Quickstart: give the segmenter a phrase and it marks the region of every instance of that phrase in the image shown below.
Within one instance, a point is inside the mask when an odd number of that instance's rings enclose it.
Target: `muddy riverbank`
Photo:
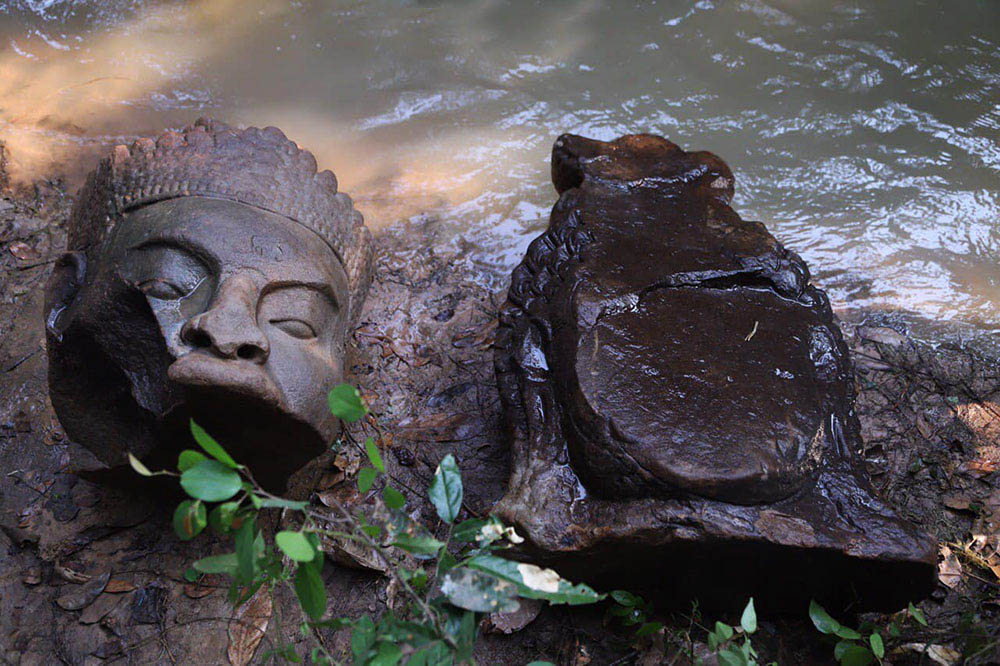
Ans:
[[[223,663],[247,658],[246,625],[267,628],[254,663],[281,632],[289,642],[301,641],[292,599],[281,591],[274,609],[262,601],[233,615],[222,579],[194,585],[182,579],[190,561],[227,546],[206,536],[189,543],[178,542],[167,524],[173,505],[114,492],[79,479],[72,472],[94,464],[86,452],[66,439],[48,403],[42,313],[43,284],[64,244],[64,226],[72,199],[59,181],[37,181],[11,192],[0,175],[0,439],[0,648],[7,663]],[[888,638],[892,663],[994,663],[1000,659],[1000,560],[996,554],[1000,514],[1000,369],[989,353],[953,342],[915,342],[890,314],[856,312],[842,326],[853,352],[866,463],[877,488],[902,513],[941,541],[941,581],[931,598],[920,604],[929,626],[903,622],[901,637]],[[448,235],[437,217],[419,215],[377,233],[377,280],[351,344],[351,380],[361,387],[387,435],[387,466],[429,525],[433,514],[424,491],[440,457],[455,452],[466,479],[466,510],[484,515],[503,492],[509,470],[492,367],[492,345],[502,293],[483,290],[476,248],[441,240]],[[524,628],[508,635],[495,628],[477,644],[480,664],[521,663],[544,658],[560,664],[689,663],[691,654],[705,654],[705,629],[717,618],[692,616],[688,600],[678,600],[679,611],[664,612],[667,630],[637,643],[605,617],[606,607],[546,608]],[[834,648],[811,627],[804,608],[800,617],[763,619],[756,643],[764,662],[798,663],[830,661]],[[395,600],[385,578],[364,568],[336,563],[323,571],[334,615],[377,613]],[[352,475],[357,469],[356,453],[338,459],[310,471],[299,490],[321,508],[332,497],[359,503]],[[349,652],[349,637],[343,632],[324,636],[333,651]],[[339,560],[351,565],[351,554],[341,552]],[[684,571],[665,571],[663,576],[684,576]],[[885,627],[887,616],[869,617]]]

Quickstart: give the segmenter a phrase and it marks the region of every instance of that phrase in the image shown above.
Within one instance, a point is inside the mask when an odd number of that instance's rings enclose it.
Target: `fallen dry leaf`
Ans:
[[[244,666],[249,663],[266,632],[273,609],[269,587],[261,586],[251,599],[234,612],[228,626],[229,644],[227,652],[228,659],[233,666]]]
[[[941,560],[938,565],[938,579],[945,585],[950,588],[954,588],[961,582],[963,570],[961,564],[956,556],[949,546],[942,545],[940,551]]]
[[[110,575],[110,571],[104,574],[93,578],[89,581],[59,597],[56,601],[57,605],[65,610],[81,610],[93,602],[103,591],[108,582]]]
[[[18,241],[11,244],[8,248],[10,253],[16,258],[23,261],[35,259],[38,257],[38,254],[32,247],[21,241]]]
[[[494,343],[498,322],[497,318],[483,324],[466,328],[453,338],[452,345],[457,348],[474,347],[482,351],[488,349]]]
[[[992,445],[985,445],[977,448],[977,454],[974,459],[963,464],[961,469],[970,473],[978,478],[982,477],[997,471],[1000,467],[1000,446]]]
[[[931,440],[934,434],[934,429],[928,421],[925,415],[921,413],[917,417],[915,425],[918,431],[925,440]]]
[[[184,594],[188,597],[194,599],[199,599],[207,596],[216,590],[221,588],[225,584],[225,580],[221,575],[213,574],[201,576],[201,578],[198,582],[185,584],[183,588]]]
[[[419,439],[437,441],[447,441],[455,439],[459,428],[470,420],[467,414],[454,414],[438,413],[420,417],[409,417],[404,419],[397,424],[396,434],[409,439]]]
[[[55,564],[54,567],[55,572],[66,581],[73,583],[84,583],[90,580],[91,576],[81,573],[59,564]]]
[[[120,604],[127,603],[125,597],[108,594],[102,594],[92,603],[84,609],[78,621],[81,624],[93,624],[100,621],[116,609]]]
[[[108,593],[117,594],[132,591],[136,589],[135,585],[129,581],[121,579],[111,579],[108,583],[104,591]]]
[[[910,651],[925,655],[938,665],[942,666],[953,666],[958,663],[961,656],[956,650],[940,645],[921,643],[908,643],[900,646],[899,651]]]
[[[359,493],[356,483],[352,483],[340,484],[330,489],[320,493],[317,496],[321,503],[325,506],[333,508],[339,504],[346,507],[354,506],[362,499]]]
[[[345,474],[343,470],[338,470],[336,471],[329,471],[324,473],[317,484],[315,489],[320,492],[328,489],[340,483],[344,479]]]
[[[215,588],[211,586],[204,585],[197,583],[189,583],[184,585],[183,589],[185,596],[186,596],[192,599],[199,599],[207,596],[214,592]]]
[[[967,549],[975,556],[978,563],[990,569],[1000,581],[1000,489],[997,489],[983,501],[982,509],[972,528],[973,538]]]

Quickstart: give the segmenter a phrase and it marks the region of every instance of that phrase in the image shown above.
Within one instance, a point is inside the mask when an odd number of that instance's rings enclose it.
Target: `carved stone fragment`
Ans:
[[[315,159],[274,128],[237,130],[218,122],[202,120],[184,130],[116,147],[91,176],[77,198],[68,227],[68,251],[57,263],[47,288],[46,318],[50,396],[68,436],[90,450],[111,469],[120,468],[130,451],[152,467],[175,467],[178,450],[192,445],[187,423],[192,416],[252,470],[263,486],[282,491],[290,475],[327,449],[341,428],[327,408],[325,395],[343,376],[346,333],[360,311],[371,279],[371,240],[361,217],[330,171],[317,172]]]
[[[566,134],[554,144],[551,175],[559,195],[546,232],[533,241],[513,275],[496,342],[497,381],[511,435],[512,471],[508,491],[497,510],[527,537],[535,556],[598,585],[627,587],[677,599],[732,605],[749,594],[774,608],[803,609],[810,598],[893,609],[932,590],[936,545],[878,499],[855,456],[860,440],[849,355],[825,294],[811,285],[805,262],[775,240],[761,223],[744,221],[730,207],[735,181],[726,163],[708,152],[687,152],[657,136],[632,134],[607,143]]]

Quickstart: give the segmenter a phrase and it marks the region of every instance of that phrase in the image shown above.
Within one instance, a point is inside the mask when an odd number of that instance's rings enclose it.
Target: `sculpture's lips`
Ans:
[[[169,379],[178,384],[211,392],[217,391],[235,396],[260,402],[282,410],[286,407],[283,394],[265,369],[260,365],[251,361],[240,359],[222,359],[201,351],[196,351],[184,355],[171,364],[168,370]]]

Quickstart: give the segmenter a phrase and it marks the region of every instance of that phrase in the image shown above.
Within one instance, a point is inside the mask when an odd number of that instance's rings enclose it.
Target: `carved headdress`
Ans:
[[[317,172],[315,156],[299,147],[275,127],[236,129],[218,121],[201,119],[180,132],[167,131],[155,140],[143,138],[129,146],[117,145],[90,176],[79,194],[69,222],[68,249],[89,253],[103,242],[124,213],[158,201],[187,196],[200,196],[231,200],[287,217],[315,232],[329,245],[344,267],[350,284],[352,320],[358,315],[372,277],[372,246],[370,234],[348,195],[337,191],[337,179],[331,171]]]

